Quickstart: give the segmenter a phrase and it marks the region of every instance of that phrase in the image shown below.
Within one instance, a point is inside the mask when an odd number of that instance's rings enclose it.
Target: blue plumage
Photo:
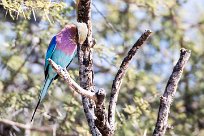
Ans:
[[[53,70],[48,60],[49,58],[53,60],[54,62],[62,67],[68,67],[70,63],[74,57],[76,53],[77,48],[76,35],[77,34],[76,27],[75,25],[70,25],[61,30],[61,32],[57,34],[57,35],[53,37],[48,47],[47,52],[45,58],[45,67],[44,65],[45,79],[44,84],[41,91],[40,92],[39,99],[36,107],[32,116],[31,121],[33,120],[35,113],[39,105],[42,101],[46,95],[48,91],[48,89],[53,80],[57,77],[57,73]]]
[[[49,63],[48,58],[52,58],[51,57],[56,47],[56,36],[54,36],[51,41],[49,45],[46,53],[45,62],[44,70],[45,72],[45,77],[46,79],[47,72],[47,70],[46,72]]]

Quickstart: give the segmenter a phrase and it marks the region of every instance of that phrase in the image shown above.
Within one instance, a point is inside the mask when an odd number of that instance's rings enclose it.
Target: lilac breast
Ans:
[[[57,44],[56,49],[59,50],[60,50],[66,54],[70,56],[76,51],[77,47],[76,37],[77,33],[77,29],[75,25],[68,25],[58,33],[56,37]]]

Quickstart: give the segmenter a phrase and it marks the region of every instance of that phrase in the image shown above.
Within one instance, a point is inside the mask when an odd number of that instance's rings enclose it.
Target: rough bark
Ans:
[[[105,90],[99,90],[96,92],[93,86],[93,75],[94,77],[93,70],[92,49],[94,42],[92,36],[91,12],[91,0],[79,0],[77,4],[78,10],[77,9],[78,18],[78,22],[82,22],[87,24],[88,30],[88,35],[86,40],[83,44],[78,46],[78,58],[80,67],[79,70],[80,82],[80,86],[86,90],[91,90],[96,93],[97,99],[95,103],[86,97],[82,97],[82,100],[85,113],[88,122],[92,135],[101,135],[101,134],[105,136],[107,135],[109,136],[114,134],[114,130],[115,128],[113,124],[115,116],[115,108],[120,87],[121,81],[128,66],[128,64],[139,48],[149,36],[151,32],[150,31],[146,31],[134,45],[132,49],[129,51],[128,55],[123,61],[114,81],[112,90],[110,104],[109,108],[109,112],[108,116],[106,111],[105,104],[105,97],[106,95]],[[112,123],[112,126],[109,124]]]
[[[105,90],[101,88],[101,89],[98,90],[97,95],[97,99],[95,111],[95,114],[97,118],[96,117],[95,123],[97,127],[103,136],[111,136],[113,135],[112,130],[108,121],[108,117],[106,108],[105,107],[105,102],[106,94]]]
[[[174,96],[176,92],[177,86],[183,72],[184,67],[188,60],[190,56],[191,52],[183,48],[180,51],[180,57],[176,65],[175,66],[171,75],[166,86],[163,96],[161,96],[160,100],[160,104],[157,121],[156,124],[153,134],[153,136],[164,136],[167,128],[169,127],[168,124],[168,116],[170,112],[170,106],[173,100]]]
[[[113,82],[112,87],[110,100],[109,104],[108,115],[108,119],[111,126],[113,132],[115,129],[115,115],[116,105],[120,88],[122,83],[122,80],[125,74],[129,64],[133,57],[136,53],[137,51],[143,44],[148,38],[150,36],[151,32],[152,31],[148,30],[146,32],[142,34],[142,35],[133,46],[129,51],[127,56],[126,56],[122,62]]]
[[[80,86],[83,88],[87,90],[92,90],[93,92],[95,91],[93,85],[93,67],[92,52],[93,42],[92,33],[91,14],[91,0],[79,0],[79,1],[77,4],[77,11],[78,17],[77,21],[80,22],[86,23],[88,28],[88,33],[86,41],[81,45],[78,46],[78,56],[79,66]],[[97,136],[101,135],[101,134],[95,125],[95,119],[94,110],[95,106],[94,102],[89,99],[86,97],[82,96],[82,101],[84,109],[84,110],[92,135]]]

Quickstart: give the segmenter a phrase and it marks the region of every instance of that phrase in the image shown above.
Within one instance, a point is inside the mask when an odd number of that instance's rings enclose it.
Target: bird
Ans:
[[[45,78],[43,87],[41,89],[36,107],[35,108],[31,118],[31,122],[33,121],[36,111],[39,105],[42,101],[46,95],[50,86],[54,79],[57,79],[58,77],[57,73],[54,71],[48,60],[49,59],[51,59],[57,64],[64,68],[66,67],[67,68],[73,59],[77,52],[77,45],[79,45],[80,46],[86,39],[88,32],[87,24],[78,22],[75,24],[70,24],[65,26],[58,34],[53,37],[48,47],[45,57],[45,61],[44,70]]]

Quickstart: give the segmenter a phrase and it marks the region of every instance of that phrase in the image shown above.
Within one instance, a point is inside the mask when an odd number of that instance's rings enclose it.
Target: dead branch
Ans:
[[[177,86],[183,72],[184,67],[187,62],[188,61],[191,54],[191,52],[190,51],[183,48],[180,51],[180,57],[176,65],[175,66],[171,75],[166,86],[163,96],[161,96],[160,100],[160,104],[157,121],[155,127],[153,134],[153,136],[164,136],[167,128],[168,128],[168,116],[170,112],[170,106],[173,100],[174,96],[176,92]]]
[[[97,127],[100,131],[103,136],[112,136],[113,134],[113,132],[108,121],[108,117],[106,108],[105,107],[105,103],[106,93],[104,89],[102,88],[98,90],[97,95],[97,99],[95,111],[95,116],[97,117],[95,121],[95,123]]]
[[[93,75],[94,77],[93,70],[92,50],[94,43],[92,35],[92,31],[91,14],[91,6],[92,0],[79,0],[77,4],[77,14],[78,16],[77,20],[78,22],[82,22],[87,24],[88,32],[88,34],[85,42],[81,45],[79,45],[77,50],[78,54],[79,70],[80,82],[80,86],[85,89],[88,90],[93,90],[91,91],[95,92],[95,90],[93,86]],[[91,131],[92,135],[96,136],[100,136],[101,134],[95,124],[95,119],[94,110],[95,106],[94,102],[90,100],[86,97],[82,97],[82,101],[84,109],[84,110],[88,124]]]
[[[0,119],[0,124],[8,125],[13,126],[15,126],[19,128],[32,131],[45,132],[53,132],[53,128],[51,127],[35,127],[30,124],[24,124],[20,123],[5,119]]]
[[[146,32],[142,34],[142,35],[133,46],[129,51],[127,56],[126,56],[122,62],[120,67],[116,75],[112,85],[111,95],[109,104],[108,115],[108,119],[111,126],[114,131],[115,127],[115,110],[118,97],[119,91],[121,86],[122,80],[125,74],[128,67],[130,61],[137,51],[143,44],[148,38],[150,36],[151,32],[152,31],[148,30]]]
[[[87,97],[95,101],[97,100],[96,94],[95,93],[84,89],[77,84],[70,76],[66,69],[67,68],[62,68],[61,66],[56,64],[53,60],[49,59],[48,60],[52,67],[58,74],[59,75],[67,82],[69,87],[74,91],[75,91],[83,96]]]

